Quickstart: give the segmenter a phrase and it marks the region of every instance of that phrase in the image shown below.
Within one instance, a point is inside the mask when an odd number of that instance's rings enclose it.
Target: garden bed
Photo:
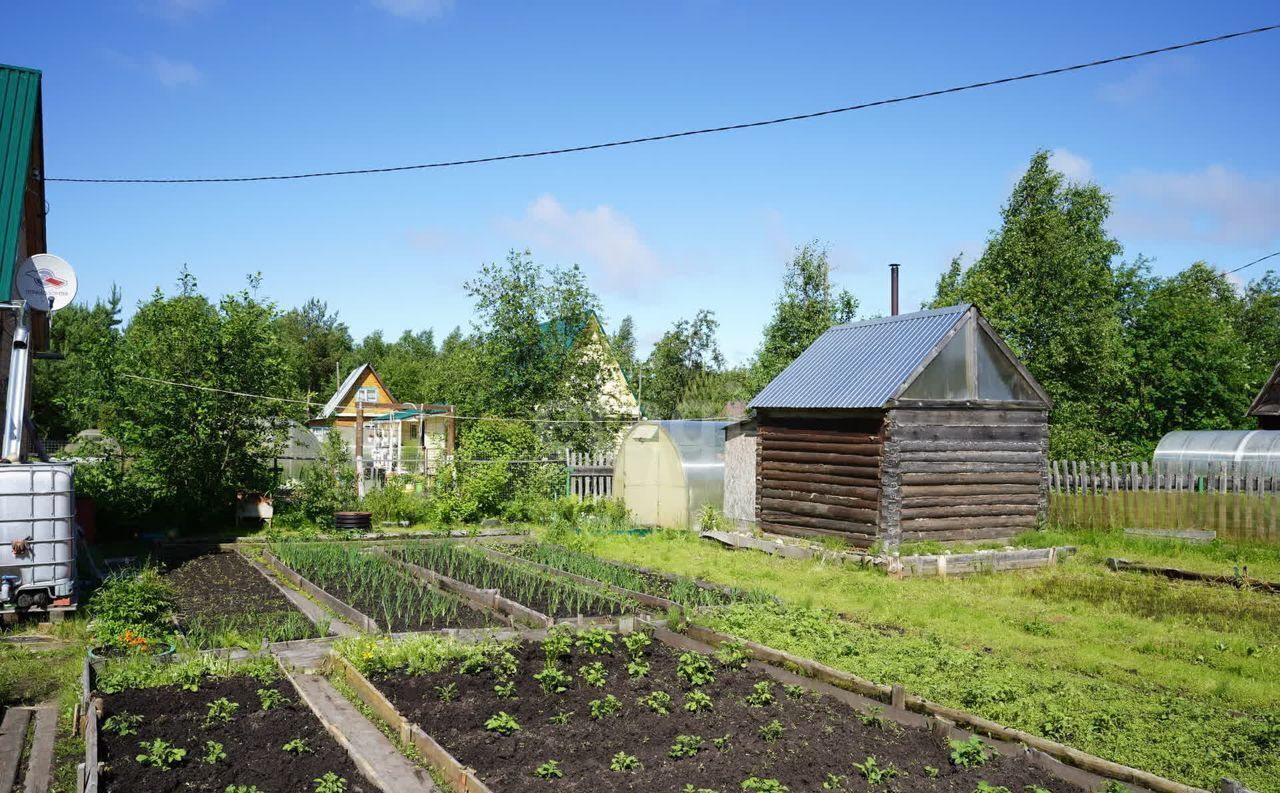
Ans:
[[[407,573],[388,561],[355,547],[329,543],[284,544],[272,545],[272,553],[288,567],[337,600],[368,617],[374,628],[395,632],[423,631],[458,628],[477,628],[503,624],[496,616]]]
[[[224,667],[216,676],[192,676],[176,682],[171,671],[157,674],[133,670],[138,685],[129,685],[129,675],[107,675],[98,679],[114,693],[102,693],[103,713],[97,724],[97,757],[105,763],[100,778],[100,790],[158,793],[194,790],[223,792],[233,785],[254,786],[269,793],[320,790],[329,793],[376,793],[377,787],[365,780],[343,748],[333,739],[268,657],[238,668]]]
[[[259,644],[261,640],[272,642],[311,638],[323,635],[319,628],[293,606],[277,587],[234,551],[196,555],[171,567],[164,578],[175,593],[179,625],[184,635],[200,648],[244,644]]]
[[[983,783],[1016,791],[1039,789],[1057,793],[1080,789],[1007,751],[1007,757],[974,740],[949,745],[925,726],[902,726],[873,709],[858,711],[838,695],[820,695],[807,685],[782,685],[748,664],[739,647],[713,657],[598,630],[573,633],[558,629],[545,641],[523,641],[466,648],[456,643],[400,647],[355,642],[343,646],[349,659],[410,723],[415,723],[494,791],[552,790],[567,791],[743,791],[807,793],[824,789],[864,791],[884,782],[894,791],[949,791],[971,793]],[[545,672],[548,657],[567,678],[558,687]],[[649,668],[638,677],[639,664]]]
[[[634,612],[638,608],[635,601],[594,586],[573,582],[564,577],[533,569],[514,561],[510,562],[493,558],[481,549],[453,541],[426,541],[410,544],[388,546],[387,551],[393,558],[446,576],[476,588],[496,590],[506,597],[532,610],[554,618],[565,618],[579,616],[615,616]]]
[[[580,581],[600,584],[637,596],[644,604],[663,608],[674,605],[697,607],[723,605],[740,600],[754,600],[763,597],[757,593],[722,587],[682,576],[667,575],[643,568],[612,561],[551,543],[529,542],[503,544],[499,546],[484,546],[487,551],[498,558],[513,557],[527,564],[575,578]]]

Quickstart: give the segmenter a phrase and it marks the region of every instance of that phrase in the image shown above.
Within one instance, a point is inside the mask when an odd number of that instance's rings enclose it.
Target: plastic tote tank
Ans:
[[[708,503],[720,509],[723,503],[724,465],[724,427],[730,422],[674,420],[645,422],[635,425],[623,438],[614,467],[614,494],[622,498],[639,525],[672,528],[691,527],[703,505]]]
[[[50,600],[70,596],[75,578],[74,494],[72,466],[65,464],[34,463],[27,464],[0,465],[0,576],[9,577],[9,599],[0,608],[10,608],[16,600],[18,607],[45,606]],[[20,555],[14,552],[23,544],[26,551]]]

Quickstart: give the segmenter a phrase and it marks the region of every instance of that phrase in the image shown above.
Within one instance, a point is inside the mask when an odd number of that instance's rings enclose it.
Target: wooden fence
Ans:
[[[1134,462],[1053,461],[1049,463],[1049,522],[1079,528],[1114,529],[1126,528],[1216,531],[1219,538],[1237,540],[1280,541],[1280,474],[1262,474],[1224,463],[1207,472],[1194,472],[1185,464]]]
[[[568,470],[567,479],[567,495],[583,498],[609,498],[613,496],[613,475],[615,456],[614,452],[603,452],[591,454],[579,453],[566,449],[565,456],[565,464]]]

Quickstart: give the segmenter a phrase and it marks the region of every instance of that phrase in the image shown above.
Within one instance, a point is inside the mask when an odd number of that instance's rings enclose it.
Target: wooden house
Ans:
[[[334,431],[340,434],[353,455],[363,463],[366,476],[384,476],[411,473],[433,474],[440,463],[453,453],[455,434],[454,410],[452,405],[403,403],[396,400],[371,364],[363,364],[354,368],[326,403],[319,415],[306,423],[317,438]]]
[[[0,292],[5,303],[21,300],[15,281],[18,265],[30,256],[47,252],[41,96],[41,71],[0,65]],[[4,418],[14,334],[19,318],[18,311],[0,310],[0,332],[6,340],[0,347],[0,419]],[[38,353],[48,349],[48,316],[45,311],[32,309],[26,313],[24,320],[30,330],[29,349]],[[25,455],[33,440],[20,431],[25,419],[20,417],[15,426],[22,436],[19,445]],[[22,412],[30,414],[30,390],[28,386]],[[22,376],[30,378],[29,366]]]
[[[584,322],[578,323],[560,319],[540,323],[539,328],[544,344],[562,347],[565,351],[575,355],[594,357],[600,365],[601,376],[595,401],[595,409],[600,415],[635,420],[639,419],[641,414],[640,405],[629,381],[619,362],[601,322],[595,312],[587,312]]]
[[[1047,507],[1048,395],[973,305],[957,306],[837,326],[827,331],[752,400],[758,424],[756,514],[760,528],[782,534],[838,537],[863,548],[880,540],[891,550],[903,542],[983,540],[1009,537],[1034,526]]]
[[[1252,404],[1247,415],[1257,419],[1259,429],[1268,430],[1280,430],[1280,362]]]

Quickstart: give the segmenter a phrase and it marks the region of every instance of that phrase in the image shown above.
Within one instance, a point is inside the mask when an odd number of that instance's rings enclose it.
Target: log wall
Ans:
[[[814,417],[780,416],[761,411],[758,417],[757,455],[756,518],[761,529],[782,534],[804,536],[835,536],[864,548],[876,540],[880,497],[880,467],[883,445],[881,412],[837,417]]]
[[[884,480],[885,498],[893,485],[898,491],[896,516],[881,510],[881,526],[887,546],[896,533],[902,542],[925,541],[969,541],[1007,538],[1037,526],[1037,517],[1047,511],[1047,464],[1048,430],[1047,410],[1039,409],[997,409],[969,406],[945,409],[896,407],[888,412],[885,424],[886,442]]]

